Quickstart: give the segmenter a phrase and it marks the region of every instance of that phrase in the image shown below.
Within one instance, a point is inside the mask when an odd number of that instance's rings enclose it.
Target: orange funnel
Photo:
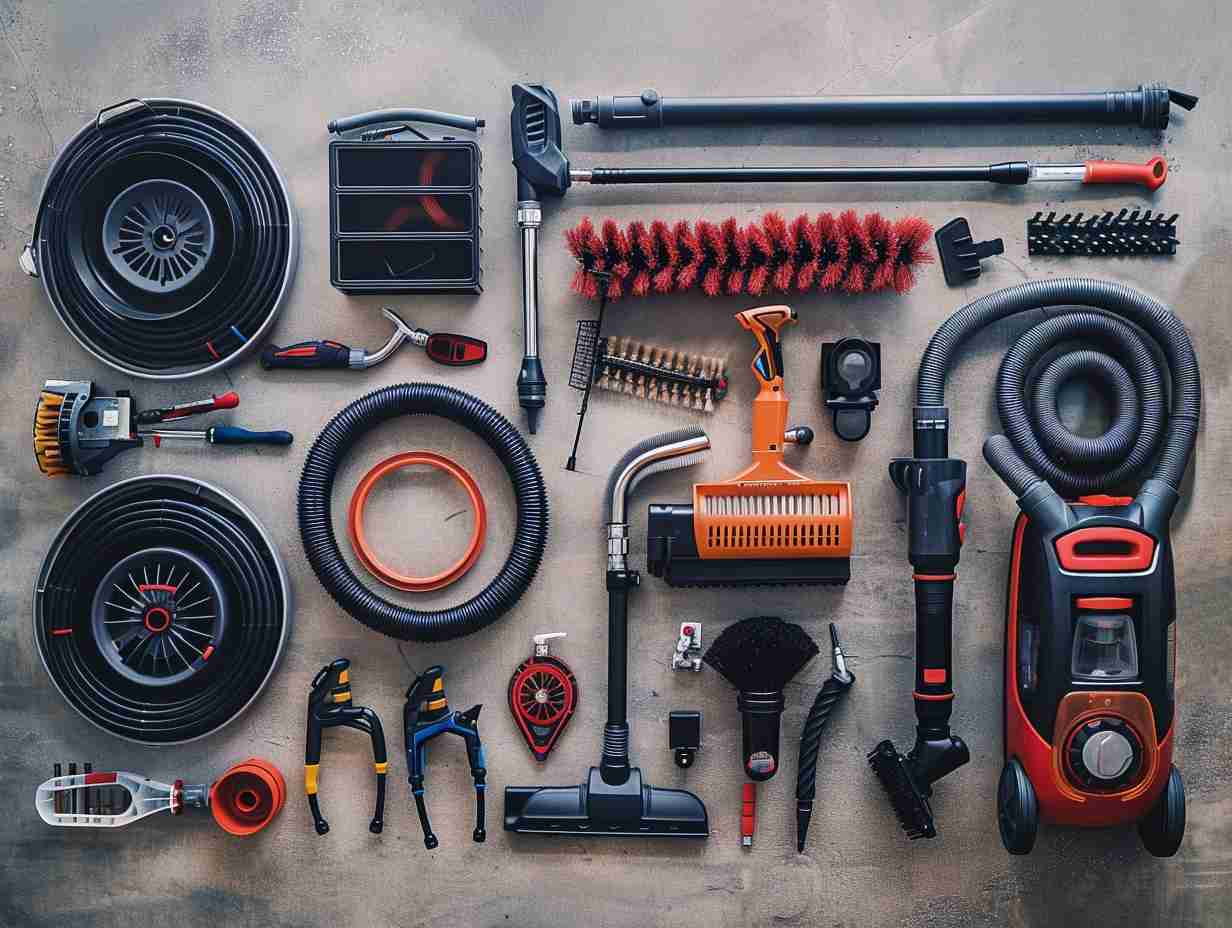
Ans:
[[[254,834],[269,824],[282,808],[286,795],[286,785],[282,774],[272,763],[259,758],[252,758],[231,767],[212,784],[209,796],[211,810],[215,820],[221,828],[232,835],[243,836]]]

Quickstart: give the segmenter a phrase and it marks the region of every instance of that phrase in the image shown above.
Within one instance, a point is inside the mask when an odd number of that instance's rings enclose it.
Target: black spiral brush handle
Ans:
[[[855,678],[846,668],[845,656],[840,646],[836,626],[831,622],[830,629],[834,660],[834,669],[819,691],[810,710],[801,734],[796,791],[797,805],[797,847],[799,853],[803,853],[816,790],[816,772],[821,736],[831,714],[840,699],[853,685]]]

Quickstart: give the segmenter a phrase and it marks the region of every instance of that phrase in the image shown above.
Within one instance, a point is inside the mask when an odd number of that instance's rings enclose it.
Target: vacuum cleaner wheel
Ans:
[[[132,376],[161,379],[183,378],[224,367],[260,341],[272,322],[288,289],[297,254],[290,198],[276,166],[255,138],[236,122],[202,104],[170,99],[131,100],[104,110],[71,139],[53,162],[40,201],[33,238],[22,268],[39,277],[56,312],[75,338],[96,358]]]
[[[267,533],[239,501],[209,484],[183,477],[149,476],[122,481],[97,493],[70,515],[53,542],[37,578],[34,594],[34,637],[45,668],[65,699],[90,722],[119,737],[148,744],[177,744],[210,734],[242,713],[263,689],[281,655],[289,629],[289,588],[284,567]]]
[[[1184,785],[1179,770],[1173,766],[1165,789],[1147,816],[1139,824],[1139,836],[1146,850],[1155,857],[1170,857],[1176,854],[1183,838],[1186,818]]]
[[[1015,759],[1010,759],[1005,765],[999,780],[997,798],[997,816],[1001,838],[1007,851],[1014,855],[1027,855],[1032,849],[1037,835],[1039,818],[1037,798],[1034,789],[1021,764]]]

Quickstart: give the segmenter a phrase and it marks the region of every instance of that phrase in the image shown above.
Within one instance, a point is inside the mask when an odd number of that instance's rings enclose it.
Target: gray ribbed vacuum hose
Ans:
[[[944,406],[944,383],[958,346],[989,324],[1024,311],[1065,306],[1088,307],[1101,313],[1079,310],[1056,315],[1027,331],[1005,356],[998,378],[996,403],[1007,435],[991,437],[985,444],[985,458],[1012,490],[1020,496],[1037,480],[1046,480],[1062,495],[1077,495],[1111,488],[1139,472],[1155,454],[1162,435],[1164,441],[1153,476],[1178,490],[1194,444],[1200,412],[1200,377],[1195,353],[1183,323],[1162,303],[1123,284],[1083,278],[1064,278],[1020,284],[989,294],[959,310],[935,332],[919,367],[917,405]],[[1055,393],[1066,380],[1079,375],[1099,379],[1114,397],[1114,425],[1103,435],[1091,440],[1070,434],[1055,415]],[[1082,342],[1083,348],[1054,357],[1033,382],[1028,382],[1034,369],[1047,354],[1066,342]],[[1171,409],[1164,415],[1165,384],[1171,379]],[[1160,348],[1165,364],[1160,364],[1143,332]]]

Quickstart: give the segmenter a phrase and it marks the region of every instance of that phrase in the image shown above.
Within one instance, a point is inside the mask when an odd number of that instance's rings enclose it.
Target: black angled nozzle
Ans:
[[[512,160],[518,175],[518,200],[538,199],[543,196],[563,196],[570,184],[569,163],[563,151],[559,107],[554,93],[542,84],[512,84],[513,108],[511,112],[511,130]]]
[[[868,756],[868,762],[881,783],[904,830],[910,839],[933,838],[937,834],[930,805],[925,794],[916,784],[907,766],[907,759],[899,753],[891,741],[883,740]]]
[[[1191,111],[1195,109],[1199,101],[1199,97],[1188,93],[1169,88],[1168,93],[1169,100],[1187,111]]]

